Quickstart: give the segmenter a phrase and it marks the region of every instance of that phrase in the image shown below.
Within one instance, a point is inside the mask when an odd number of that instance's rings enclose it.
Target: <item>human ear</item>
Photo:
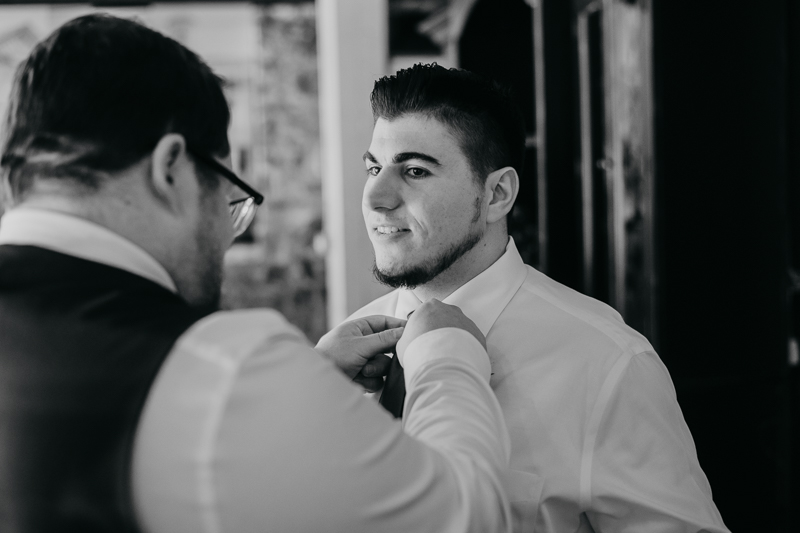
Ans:
[[[179,134],[166,134],[159,140],[151,155],[152,166],[150,176],[150,188],[158,200],[171,210],[179,210],[181,204],[180,199],[180,188],[175,179],[175,175],[181,172],[182,162],[186,162],[186,145],[184,137]]]
[[[486,193],[489,200],[487,211],[487,223],[493,223],[505,218],[507,214],[511,211],[519,191],[519,177],[515,169],[511,167],[504,167],[494,171],[487,176],[486,183]]]

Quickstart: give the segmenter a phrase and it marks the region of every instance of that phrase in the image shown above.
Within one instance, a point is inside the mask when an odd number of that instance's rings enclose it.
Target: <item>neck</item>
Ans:
[[[183,284],[175,256],[176,243],[181,242],[171,229],[175,226],[164,219],[161,213],[143,201],[141,192],[130,186],[122,179],[108,181],[100,190],[82,191],[68,188],[53,180],[41,180],[32,192],[17,207],[33,208],[61,213],[84,219],[104,227],[140,247],[165,268],[176,284],[180,292]],[[157,234],[161,238],[154,238]]]
[[[147,237],[154,234],[155,229],[149,225],[152,219],[142,215],[136,208],[129,203],[111,196],[105,196],[89,199],[77,199],[65,196],[35,195],[19,206],[62,213],[84,219],[104,227],[139,246],[166,268],[169,262],[166,256],[169,247],[160,246],[161,241]]]
[[[508,234],[504,227],[500,230],[490,227],[482,239],[468,252],[461,257],[446,270],[429,282],[412,290],[418,299],[423,302],[433,298],[441,301],[495,263],[505,252],[508,241]]]

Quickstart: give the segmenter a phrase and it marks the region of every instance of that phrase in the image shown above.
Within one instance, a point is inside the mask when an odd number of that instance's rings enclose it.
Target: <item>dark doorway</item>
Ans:
[[[540,266],[538,217],[536,123],[534,91],[534,72],[533,13],[531,7],[522,0],[480,0],[473,6],[462,32],[458,50],[460,67],[492,78],[511,88],[517,103],[525,119],[527,138],[524,169],[522,174],[519,195],[514,209],[508,218],[509,230],[525,262],[534,266]]]

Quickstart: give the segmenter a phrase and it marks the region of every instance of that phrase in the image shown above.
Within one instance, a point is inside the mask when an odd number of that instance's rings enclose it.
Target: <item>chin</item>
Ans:
[[[411,265],[398,261],[382,261],[378,260],[375,264],[376,268],[383,274],[389,276],[394,276],[401,275],[408,271],[413,269],[415,265]]]

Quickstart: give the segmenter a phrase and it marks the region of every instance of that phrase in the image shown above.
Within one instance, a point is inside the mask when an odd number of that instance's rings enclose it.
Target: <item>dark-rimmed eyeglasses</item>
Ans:
[[[248,196],[230,202],[230,211],[234,233],[234,237],[241,235],[248,227],[251,223],[253,219],[258,206],[263,202],[265,197],[241,179],[233,172],[210,156],[207,156],[187,147],[187,150],[194,159],[201,162],[231,182],[248,195]]]

